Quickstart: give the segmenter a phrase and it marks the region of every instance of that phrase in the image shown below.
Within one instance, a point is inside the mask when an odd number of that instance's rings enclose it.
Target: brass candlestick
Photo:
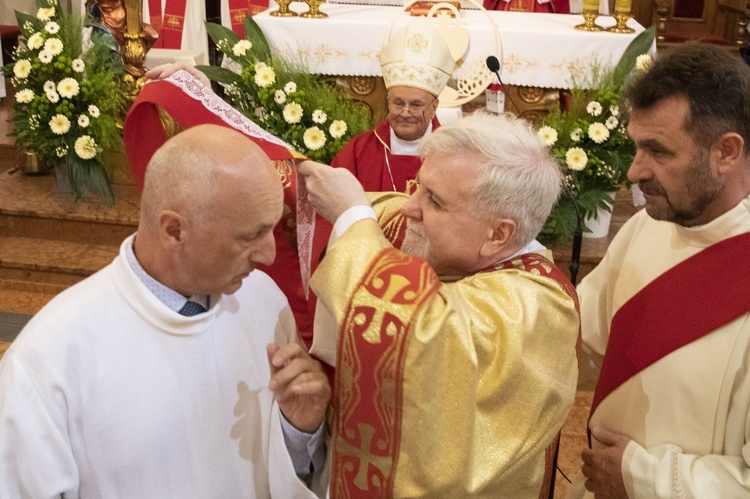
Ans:
[[[270,13],[270,16],[279,17],[290,17],[297,16],[296,12],[290,10],[289,7],[293,0],[276,0],[277,4],[279,5],[279,9]]]
[[[329,16],[318,9],[324,0],[303,0],[309,7],[309,11],[304,13],[300,14],[300,17],[305,18],[325,18]]]
[[[632,0],[615,0],[615,7],[613,16],[616,21],[616,25],[606,29],[606,31],[616,33],[633,33],[635,30],[627,26],[627,21],[631,16]]]
[[[595,21],[599,14],[599,0],[584,0],[583,5],[583,10],[582,14],[584,19],[584,23],[575,26],[575,30],[590,31],[588,32],[602,31],[603,29],[595,23]]]

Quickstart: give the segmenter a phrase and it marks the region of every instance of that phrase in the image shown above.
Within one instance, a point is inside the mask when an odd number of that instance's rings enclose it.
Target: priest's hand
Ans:
[[[314,433],[320,426],[323,421],[331,395],[331,389],[327,377],[322,370],[320,363],[312,358],[303,347],[297,344],[288,344],[281,346],[274,344],[267,344],[267,353],[271,376],[269,384],[269,388],[273,393],[283,415],[296,429],[308,433]]]
[[[369,202],[360,183],[352,173],[343,168],[333,168],[327,165],[308,160],[301,162],[298,166],[298,171],[304,178],[309,195],[309,200],[318,213],[331,223],[335,223],[339,216],[349,208],[360,205],[369,206]]]
[[[583,449],[581,457],[583,461],[582,472],[586,478],[585,487],[588,491],[593,492],[597,499],[627,499],[628,497],[622,477],[622,459],[625,449],[631,439],[621,434],[610,431],[600,427],[591,427],[591,436],[604,446],[596,449]]]
[[[185,61],[177,61],[177,62],[160,65],[153,68],[146,72],[145,77],[149,80],[159,80],[168,78],[176,72],[180,70],[185,70],[206,86],[210,86],[210,80],[204,73],[195,68],[195,66]]]

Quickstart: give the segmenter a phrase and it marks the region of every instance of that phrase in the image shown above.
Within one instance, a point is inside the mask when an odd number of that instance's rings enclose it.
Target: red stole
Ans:
[[[163,22],[162,21],[162,15],[161,0],[149,0],[149,11],[150,23],[159,34],[157,41],[153,48],[180,49],[182,44],[182,36],[186,10],[187,0],[167,0],[165,6]]]
[[[251,17],[260,12],[265,11],[269,6],[269,0],[228,0],[230,19],[232,29],[236,34],[242,38],[244,38],[244,21],[247,15]]]
[[[716,243],[673,267],[648,284],[618,310],[612,320],[609,338],[599,379],[595,390],[590,417],[604,398],[633,376],[670,353],[708,334],[750,311],[750,265],[744,262],[750,252],[750,233],[745,233]]]
[[[551,2],[540,4],[535,0],[511,0],[507,2],[503,0],[484,0],[483,6],[488,10],[512,11],[529,12],[569,14],[570,10],[569,0],[552,0]]]

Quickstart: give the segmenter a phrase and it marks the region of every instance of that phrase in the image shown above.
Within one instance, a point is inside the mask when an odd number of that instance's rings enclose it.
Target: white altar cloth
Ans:
[[[593,62],[616,63],[628,45],[644,28],[632,18],[627,24],[637,31],[633,34],[617,34],[606,32],[586,32],[575,30],[574,26],[583,22],[582,15],[572,15],[491,11],[489,15],[498,27],[502,44],[503,58],[497,51],[493,27],[482,11],[463,9],[461,13],[462,23],[470,32],[470,46],[463,65],[484,61],[491,54],[502,60],[502,79],[506,84],[547,88],[572,88],[571,72],[581,75],[588,74]],[[338,76],[381,76],[378,56],[391,29],[395,31],[408,22],[409,16],[400,7],[347,5],[324,3],[320,9],[330,16],[323,19],[285,18],[269,16],[274,7],[256,15],[254,19],[260,26],[274,51],[287,58],[297,58],[311,73]],[[596,20],[604,28],[615,24],[613,17],[603,16]],[[307,11],[306,5],[294,2],[291,9],[300,12]],[[461,77],[460,67],[456,76]]]

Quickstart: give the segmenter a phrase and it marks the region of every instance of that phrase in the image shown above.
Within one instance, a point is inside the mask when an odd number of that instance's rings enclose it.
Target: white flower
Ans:
[[[42,50],[39,54],[39,59],[42,63],[46,64],[52,61],[53,55],[49,52],[45,50]]]
[[[41,33],[35,32],[37,33],[32,34],[27,41],[27,45],[30,49],[35,50],[41,48],[44,43],[44,39]]]
[[[88,111],[89,115],[94,118],[98,118],[100,116],[100,112],[97,106],[96,106],[92,104],[88,106]]]
[[[46,92],[46,96],[49,101],[54,104],[58,102],[60,98],[57,92],[55,91],[51,91],[53,92]]]
[[[61,40],[57,38],[50,38],[45,41],[44,46],[44,50],[48,52],[53,56],[55,56],[61,53],[63,49],[63,44]]]
[[[82,73],[83,72],[85,68],[85,64],[83,60],[79,58],[72,60],[72,70],[78,73]]]
[[[48,80],[44,83],[43,87],[43,91],[44,89],[45,93],[52,92],[56,91],[56,85],[54,81]]]
[[[295,82],[289,81],[284,87],[284,92],[287,94],[293,93],[297,90],[297,86]]]
[[[317,150],[323,147],[326,142],[326,138],[324,132],[317,127],[314,126],[309,128],[304,132],[303,136],[303,140],[306,146],[310,150]]]
[[[580,148],[576,147],[574,148],[570,148],[566,153],[566,164],[570,169],[575,171],[579,171],[584,169],[587,163],[588,159],[586,154],[584,150]]]
[[[255,83],[260,87],[264,88],[272,85],[275,81],[275,74],[274,69],[264,64],[259,68],[260,64],[256,64],[256,73],[254,79]]]
[[[588,135],[595,143],[600,144],[604,142],[609,138],[610,134],[609,130],[606,126],[601,123],[592,123],[589,127],[588,131]]]
[[[57,86],[57,90],[61,96],[68,99],[78,95],[79,91],[79,86],[78,81],[71,77],[67,77],[60,81]]]
[[[252,47],[251,41],[245,40],[240,40],[233,46],[232,51],[235,56],[244,56]]]
[[[598,116],[602,113],[603,109],[602,105],[599,102],[595,101],[591,101],[587,106],[586,110],[590,115],[594,116]]]
[[[34,114],[30,116],[29,121],[29,125],[30,129],[34,130],[38,129],[40,120],[40,116],[38,114]]]
[[[581,136],[583,132],[581,128],[577,128],[570,133],[570,138],[572,141],[577,142],[581,140]]]
[[[327,114],[323,111],[319,109],[317,109],[312,113],[312,118],[313,122],[320,124],[324,124],[327,119]]]
[[[610,116],[605,122],[605,125],[607,129],[611,130],[615,129],[618,125],[619,123],[618,119],[614,116]]]
[[[59,157],[63,157],[67,155],[68,149],[67,145],[62,145],[64,146],[60,146],[55,149],[55,154]]]
[[[646,54],[641,54],[636,59],[635,66],[637,70],[642,71],[648,70],[651,66],[653,61],[650,55]]]
[[[89,118],[88,116],[84,114],[79,116],[77,121],[79,126],[83,128],[87,128],[89,126],[90,122]]]
[[[330,135],[334,138],[341,138],[347,131],[348,127],[345,121],[341,120],[334,120],[329,127],[329,131]]]
[[[70,129],[71,124],[69,119],[65,116],[61,114],[56,114],[58,115],[53,116],[49,123],[50,128],[54,134],[61,135],[67,133]]]
[[[91,159],[95,157],[97,153],[96,142],[91,136],[87,135],[83,135],[76,140],[74,146],[75,151],[78,156],[83,159]]]
[[[615,105],[614,105],[610,107],[610,111],[611,115],[616,117],[619,116],[620,111],[619,110],[619,106]]]
[[[277,104],[284,104],[286,100],[286,94],[281,90],[277,90],[274,95],[274,99]]]
[[[540,140],[547,146],[551,146],[555,144],[558,138],[558,132],[554,128],[547,126],[542,126],[537,133]]]
[[[24,89],[17,92],[15,96],[16,101],[23,104],[28,103],[32,101],[34,97],[34,92],[30,89]]]
[[[31,72],[32,66],[29,60],[25,59],[19,59],[14,65],[13,69],[15,77],[22,80],[27,78]]]
[[[48,21],[55,16],[55,10],[52,6],[52,8],[39,8],[36,17],[41,21],[46,22]]]
[[[298,123],[301,119],[303,114],[303,108],[298,104],[293,102],[285,105],[283,112],[283,116],[286,122],[290,124]]]
[[[60,26],[56,22],[52,21],[46,24],[44,29],[49,33],[51,34],[55,34],[60,31]]]

